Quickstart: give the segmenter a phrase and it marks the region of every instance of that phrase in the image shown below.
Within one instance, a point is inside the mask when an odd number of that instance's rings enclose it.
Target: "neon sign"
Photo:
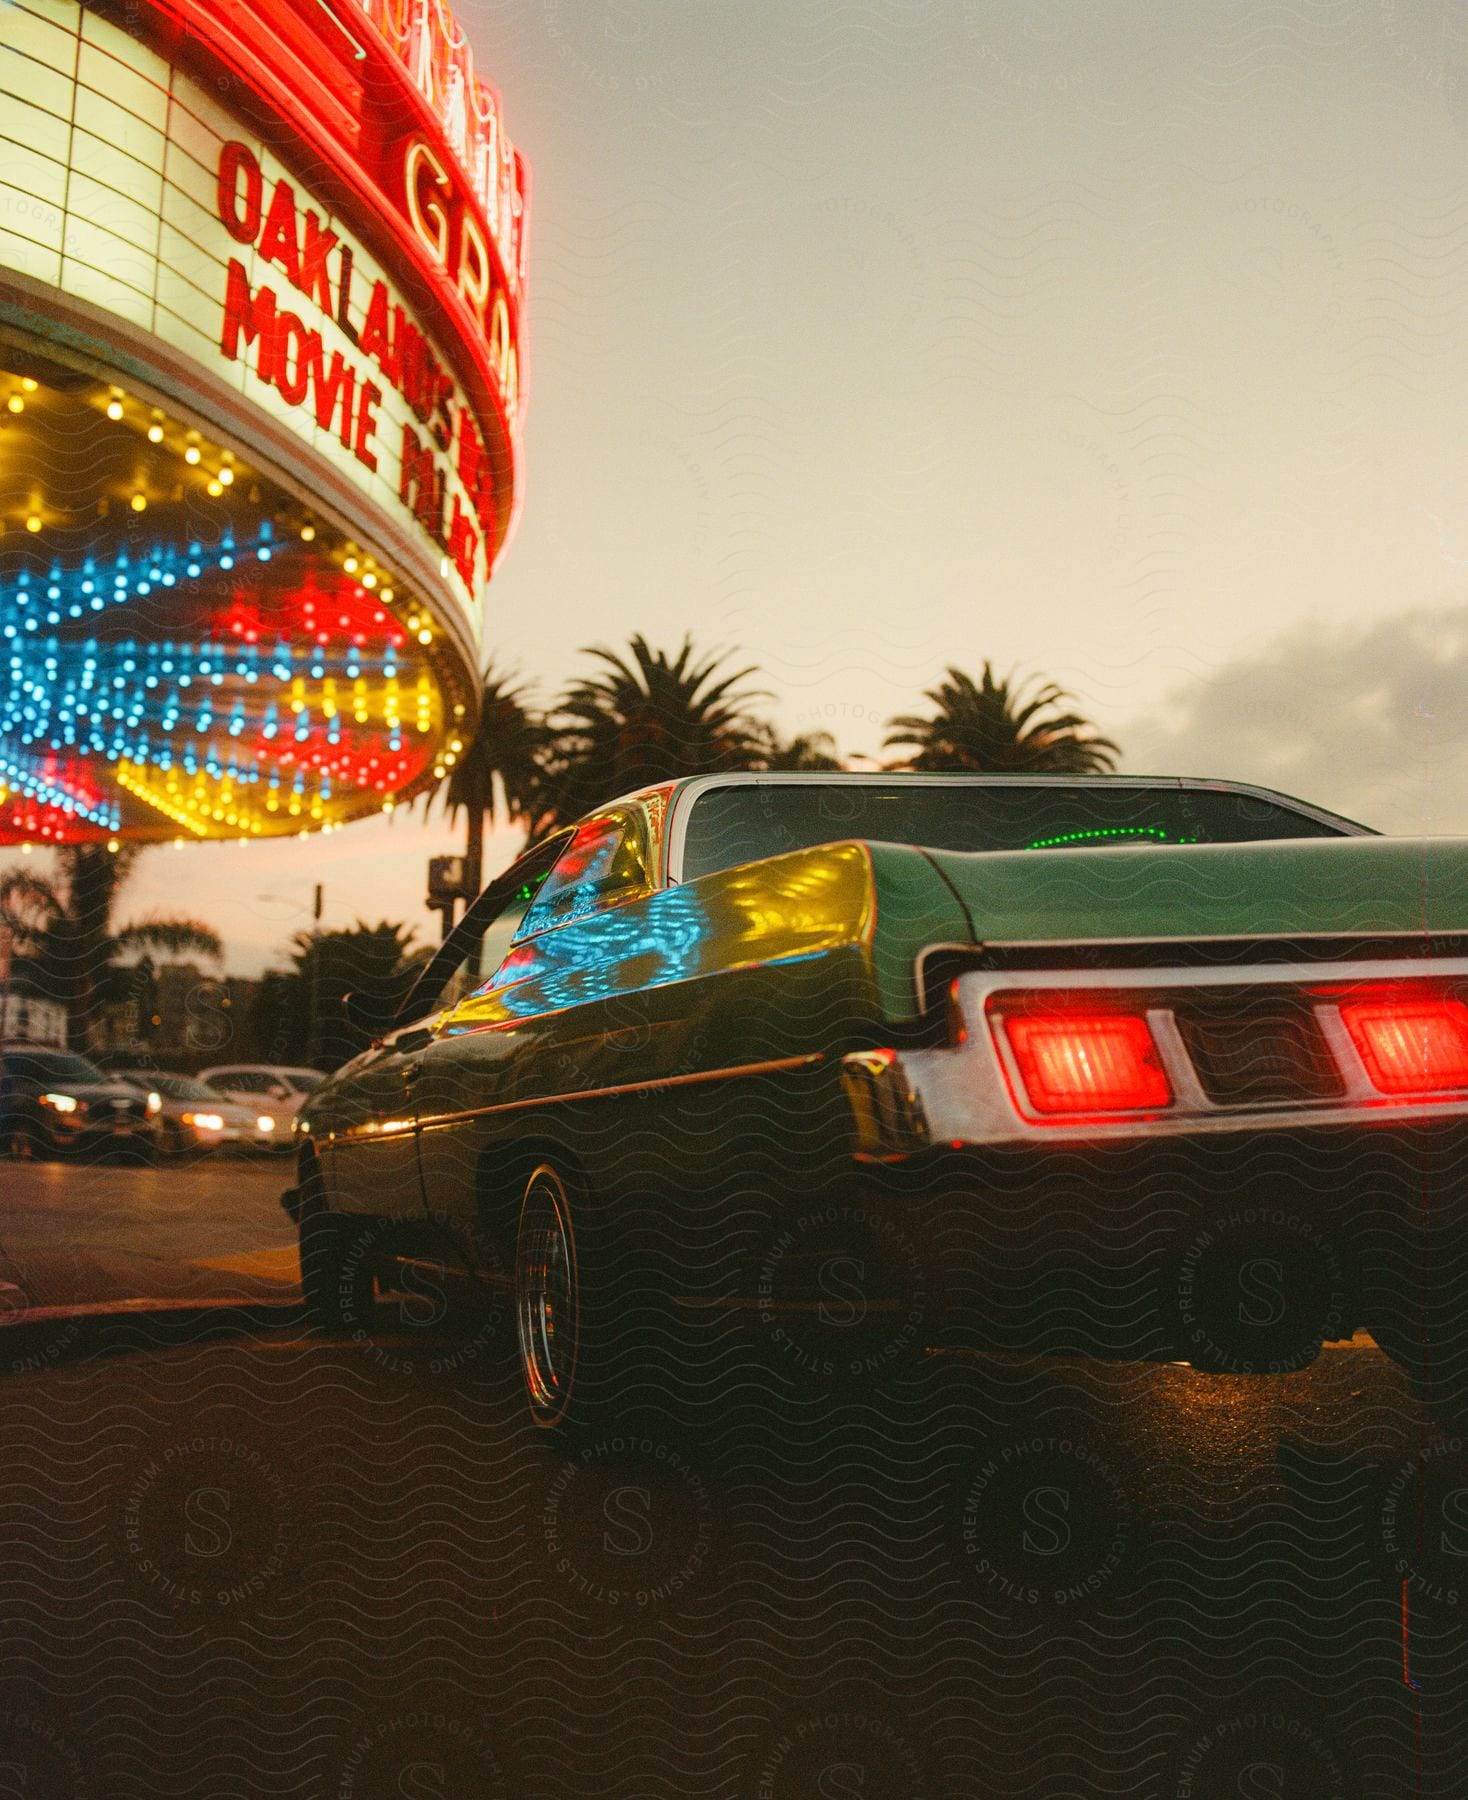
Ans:
[[[526,166],[503,129],[499,99],[493,89],[478,78],[466,36],[450,12],[436,0],[357,0],[357,4],[407,71],[433,113],[482,211],[512,291],[517,295],[524,281],[527,215]],[[415,182],[425,158],[436,160],[423,142],[409,146],[406,168],[409,213],[421,203],[415,196]],[[448,172],[436,164],[434,178],[439,187],[449,186]],[[454,255],[462,282],[463,252]],[[446,244],[439,260],[449,261]]]
[[[391,808],[455,766],[471,721],[484,589],[517,504],[527,174],[451,17],[435,0],[142,0],[122,11],[64,0],[15,0],[0,9],[0,100],[25,126],[9,133],[0,268],[12,338],[0,376],[7,449],[0,475],[0,842],[295,834]]]
[[[238,361],[253,347],[251,365],[258,379],[274,386],[289,407],[309,406],[318,428],[337,432],[341,446],[371,473],[380,465],[374,440],[384,388],[365,371],[368,364],[404,400],[428,441],[404,421],[399,442],[397,497],[452,561],[464,586],[472,591],[481,572],[483,539],[494,540],[495,508],[491,470],[468,409],[434,348],[383,279],[357,281],[357,253],[281,175],[268,185],[260,161],[246,144],[232,139],[220,148],[216,200],[218,217],[235,243],[253,249],[259,262],[277,267],[316,318],[312,324],[282,303],[275,287],[263,281],[252,288],[246,266],[235,256],[227,263],[220,348],[227,360]],[[326,338],[335,332],[346,342],[328,350]],[[441,467],[438,452],[457,455]],[[450,492],[454,474],[461,492]]]

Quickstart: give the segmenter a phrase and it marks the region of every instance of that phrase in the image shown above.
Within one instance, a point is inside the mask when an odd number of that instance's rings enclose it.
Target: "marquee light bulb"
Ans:
[[[132,497],[130,502],[132,510],[136,512],[141,512],[145,510],[147,505],[147,500],[145,495],[141,493],[135,493]]]
[[[355,574],[359,566],[357,559],[353,556],[347,556],[343,562],[343,569],[346,574],[351,575]]]
[[[164,436],[164,428],[160,423],[154,422],[149,428],[147,434],[149,441],[155,444],[161,442]]]
[[[13,414],[19,414],[23,412],[25,407],[25,400],[19,394],[12,394],[7,401],[8,410]]]
[[[312,542],[316,536],[316,529],[313,525],[308,523],[301,528],[300,535],[303,542]]]
[[[23,378],[21,384],[24,391],[28,393],[32,393],[36,391],[38,385],[35,379],[31,378]]]
[[[121,401],[114,398],[108,404],[106,410],[107,417],[114,422],[123,419],[123,407]]]
[[[42,527],[42,519],[33,513],[26,518],[26,528],[28,532],[35,533],[39,532]]]
[[[184,454],[185,460],[189,465],[197,465],[201,458],[201,453],[197,445],[191,444],[186,447]]]
[[[207,485],[207,492],[212,497],[218,497],[222,495],[223,491],[223,487],[220,481],[216,478],[211,478]]]
[[[217,479],[222,484],[226,486],[231,485],[234,479],[234,472],[232,468],[226,465],[219,470]]]

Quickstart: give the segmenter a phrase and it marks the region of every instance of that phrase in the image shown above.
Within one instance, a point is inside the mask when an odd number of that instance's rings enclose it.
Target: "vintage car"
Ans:
[[[1261,788],[1212,780],[791,773],[700,776],[630,795],[533,846],[473,903],[392,1018],[366,995],[349,1006],[376,1041],[311,1095],[297,1124],[299,1184],[289,1192],[309,1308],[323,1326],[369,1328],[374,1282],[465,1270],[512,1315],[529,1412],[545,1428],[606,1419],[689,1378],[857,1384],[896,1375],[912,1356],[963,1348],[1183,1361],[1213,1371],[1284,1374],[1361,1329],[1447,1405],[1464,1391],[1462,1160],[1468,1102],[1468,846],[1448,839],[1400,841]]]

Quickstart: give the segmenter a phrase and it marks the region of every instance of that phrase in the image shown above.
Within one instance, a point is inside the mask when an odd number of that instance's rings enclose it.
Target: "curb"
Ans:
[[[304,1304],[297,1298],[274,1300],[136,1298],[116,1301],[31,1308],[0,1327],[0,1375],[32,1372],[91,1357],[176,1347],[282,1328],[299,1328],[305,1325]]]

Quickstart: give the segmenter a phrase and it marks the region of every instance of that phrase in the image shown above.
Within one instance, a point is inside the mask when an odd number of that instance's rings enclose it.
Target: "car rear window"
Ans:
[[[205,1079],[216,1093],[231,1089],[251,1093],[266,1093],[273,1086],[272,1077],[261,1071],[224,1068],[211,1071]]]
[[[1120,781],[1091,784],[937,784],[900,776],[889,782],[813,783],[747,783],[706,790],[693,801],[686,830],[681,873],[685,880],[788,851],[849,838],[908,844],[949,851],[982,852],[1230,842],[1343,835],[1361,829],[1344,820],[1316,817],[1281,801],[1229,790],[1143,786]]]
[[[179,1101],[197,1100],[214,1101],[220,1097],[219,1092],[194,1077],[171,1075],[158,1075],[151,1078],[151,1086],[166,1098]],[[139,1077],[138,1085],[149,1085],[148,1079]]]
[[[108,1079],[98,1067],[83,1057],[63,1052],[7,1052],[4,1057],[4,1070],[21,1079],[56,1084],[81,1084],[102,1083]]]

